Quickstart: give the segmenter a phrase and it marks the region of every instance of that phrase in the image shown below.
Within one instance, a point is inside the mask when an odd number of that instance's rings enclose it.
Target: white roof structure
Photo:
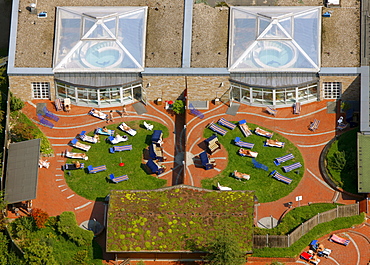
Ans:
[[[295,7],[283,6],[269,6],[257,7],[249,6],[247,7],[231,7],[230,12],[229,60],[228,65],[230,72],[257,72],[261,71],[282,72],[318,72],[320,68],[321,38],[321,7],[317,6],[299,6]]]
[[[120,6],[108,7],[101,6],[91,7],[75,6],[73,7],[58,7],[57,10],[53,66],[53,72],[140,72],[144,70],[144,58],[146,31],[147,7],[125,7]]]

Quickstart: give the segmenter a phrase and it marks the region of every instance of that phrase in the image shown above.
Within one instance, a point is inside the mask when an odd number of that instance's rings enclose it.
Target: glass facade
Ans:
[[[264,106],[268,105],[285,107],[283,106],[291,106],[293,103],[298,102],[304,103],[305,102],[310,102],[318,100],[318,94],[317,83],[308,85],[290,88],[263,88],[253,87],[241,84],[231,83],[231,94],[230,96],[232,100],[251,105],[260,105]]]
[[[138,84],[124,87],[115,87],[95,89],[96,88],[85,88],[74,86],[61,82],[56,82],[57,95],[61,98],[70,98],[73,104],[83,106],[99,106],[97,107],[119,106],[125,104],[129,104],[137,100],[141,100],[140,95],[134,99],[135,94],[142,90],[142,85]]]

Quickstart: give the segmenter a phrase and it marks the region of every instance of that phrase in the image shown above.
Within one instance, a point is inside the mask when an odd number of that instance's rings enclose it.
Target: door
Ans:
[[[232,88],[228,89],[220,98],[220,101],[225,104],[229,106],[231,106],[231,92]]]

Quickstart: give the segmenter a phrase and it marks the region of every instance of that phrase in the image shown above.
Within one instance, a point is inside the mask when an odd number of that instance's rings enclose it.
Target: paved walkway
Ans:
[[[168,158],[167,165],[167,171],[159,177],[167,180],[167,185],[170,186],[182,183],[200,187],[200,181],[204,178],[214,177],[226,167],[227,159],[227,153],[223,148],[214,155],[218,166],[213,170],[206,170],[193,164],[200,163],[193,157],[204,150],[202,134],[206,125],[223,117],[231,121],[246,119],[248,122],[258,124],[283,135],[297,146],[301,152],[305,161],[306,170],[303,178],[297,188],[289,195],[277,201],[261,204],[258,208],[258,219],[271,215],[277,219],[283,214],[286,209],[284,203],[292,201],[296,207],[295,197],[299,195],[303,197],[301,205],[311,202],[337,202],[345,204],[353,204],[356,200],[335,191],[327,185],[321,176],[319,168],[319,156],[326,143],[336,135],[335,127],[337,118],[336,114],[328,113],[326,105],[330,101],[321,101],[303,105],[301,115],[292,115],[292,108],[279,109],[276,117],[269,115],[260,107],[241,106],[236,116],[225,115],[228,106],[222,105],[216,106],[211,104],[210,109],[203,112],[206,118],[200,119],[191,115],[187,115],[186,136],[182,118],[167,111],[163,107],[150,103],[145,108],[149,111],[142,115],[137,115],[132,106],[127,106],[128,115],[121,118],[115,113],[115,123],[133,120],[151,120],[159,122],[167,126],[170,133],[170,137],[165,139],[165,153]],[[52,215],[57,215],[65,211],[72,211],[76,213],[78,223],[94,218],[101,223],[104,223],[104,210],[106,206],[103,202],[94,202],[81,197],[74,193],[66,184],[61,167],[65,162],[65,158],[61,156],[63,151],[72,149],[66,144],[83,130],[90,131],[105,125],[105,121],[86,115],[91,108],[72,106],[71,112],[55,112],[53,104],[49,101],[33,101],[26,103],[23,112],[33,120],[37,121],[36,108],[36,103],[46,103],[49,110],[53,110],[60,118],[53,129],[38,125],[49,139],[55,152],[55,157],[49,158],[51,165],[48,169],[40,169],[37,197],[33,202],[33,207],[40,208]],[[316,132],[309,131],[308,126],[316,118],[322,122]],[[360,230],[370,238],[369,227],[365,226]],[[184,179],[183,159],[186,154],[187,166]],[[361,242],[361,236],[357,234],[352,236]],[[104,245],[104,236],[98,238],[99,242]],[[319,264],[335,264],[324,261]],[[345,248],[346,254],[352,246]],[[103,109],[107,114],[111,109]],[[104,259],[112,259],[107,254]],[[121,107],[112,109],[121,111]],[[341,263],[337,264],[357,264],[356,263]],[[186,151],[183,147],[186,140]],[[155,264],[171,264],[171,263],[157,263]]]

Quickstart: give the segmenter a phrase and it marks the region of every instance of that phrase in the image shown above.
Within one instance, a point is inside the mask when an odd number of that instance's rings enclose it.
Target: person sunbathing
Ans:
[[[98,134],[95,134],[93,138],[96,142],[100,142],[100,139]]]
[[[241,148],[240,147],[239,152],[240,154],[244,156],[255,157],[257,157],[258,153],[257,152],[253,152],[249,150]]]
[[[78,161],[77,161],[74,163],[76,168],[80,168],[81,166],[80,162]]]
[[[84,153],[75,153],[74,156],[77,157],[84,158],[82,159],[86,158],[86,154]]]
[[[324,250],[325,249],[323,244],[320,243],[318,246],[317,252],[318,251],[319,252]]]
[[[239,172],[238,172],[236,169],[233,173],[235,177],[235,178],[240,179],[244,179],[248,180],[250,179],[250,175]]]
[[[268,145],[269,145],[280,146],[278,147],[283,146],[283,143],[277,140],[273,140],[269,139],[267,140],[266,140]]]
[[[108,133],[110,131],[104,126],[102,129],[102,131]]]

